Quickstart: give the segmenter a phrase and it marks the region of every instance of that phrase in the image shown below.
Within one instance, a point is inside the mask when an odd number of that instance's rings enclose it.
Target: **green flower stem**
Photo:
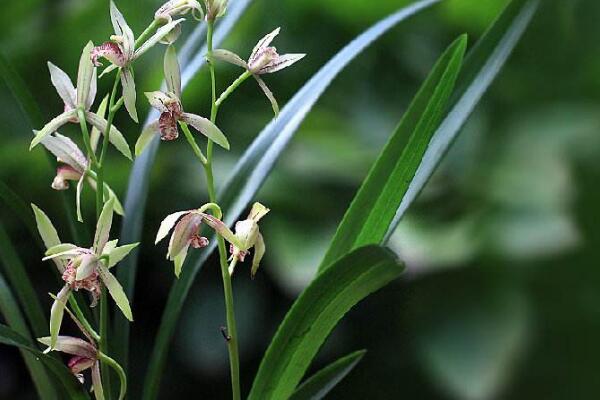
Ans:
[[[153,20],[153,21],[140,35],[136,40],[135,43],[135,47],[138,48],[150,37],[159,26],[163,24],[163,23],[156,20]]]
[[[227,254],[226,246],[224,240],[221,236],[217,235],[220,263],[224,288],[227,324],[227,332],[228,338],[227,343],[229,354],[232,391],[232,396],[233,400],[241,400],[240,382],[238,340],[234,308],[232,282],[228,271]],[[216,95],[216,87],[215,70],[212,56],[213,46],[214,21],[208,21],[207,34],[207,45],[212,91],[212,97],[211,120],[213,124],[216,120],[218,109]],[[213,203],[217,203],[212,164],[213,154],[213,142],[209,139],[207,147],[207,162],[204,164],[210,201]]]
[[[250,71],[246,71],[240,75],[219,97],[215,104],[218,109],[224,101],[245,81],[253,75]]]
[[[123,400],[127,391],[127,378],[125,373],[122,367],[113,359],[101,351],[98,351],[98,358],[103,364],[111,367],[117,374],[119,378],[120,382],[120,387],[119,400]],[[110,392],[107,390],[104,391],[110,395]]]
[[[189,129],[188,125],[184,122],[183,121],[179,121],[179,125],[180,125],[188,142],[192,148],[196,156],[201,162],[204,166],[205,164],[206,166],[207,160],[199,146],[197,144],[192,134]]]
[[[97,162],[96,156],[91,146],[91,142],[84,111],[81,107],[77,111],[77,116],[79,121],[85,147],[89,158],[93,166],[97,166],[98,160]]]
[[[76,300],[73,296],[69,296],[69,303],[74,313],[77,318],[81,323],[89,334],[95,339],[93,340],[100,341],[100,335],[96,332],[88,321],[83,314],[83,313]]]

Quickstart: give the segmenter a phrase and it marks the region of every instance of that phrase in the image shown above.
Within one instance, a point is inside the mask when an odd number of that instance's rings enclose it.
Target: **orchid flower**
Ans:
[[[159,119],[150,124],[141,134],[135,146],[135,152],[138,156],[150,141],[156,134],[160,134],[161,141],[169,141],[177,139],[179,135],[178,123],[182,122],[189,125],[225,149],[229,149],[229,143],[227,139],[220,129],[212,122],[208,119],[197,115],[184,112],[180,98],[181,96],[181,79],[180,68],[174,48],[170,46],[165,54],[164,70],[167,87],[167,92],[157,91],[145,93],[151,105],[161,113]]]
[[[173,29],[185,19],[180,19],[171,21],[157,30],[155,34],[146,41],[137,49],[133,32],[127,23],[122,14],[117,8],[113,0],[110,4],[110,13],[115,35],[111,36],[111,41],[106,42],[99,46],[93,48],[91,52],[91,60],[95,66],[99,66],[103,65],[97,60],[100,58],[105,58],[113,64],[103,71],[103,75],[117,68],[120,68],[120,77],[123,90],[123,97],[125,106],[129,114],[134,121],[138,122],[136,106],[136,91],[132,68],[131,67],[132,63],[157,43]]]
[[[91,370],[92,389],[96,400],[104,400],[104,394],[101,377],[100,368],[100,361],[106,361],[108,365],[115,369],[118,374],[121,383],[119,400],[124,399],[127,388],[127,384],[126,377],[122,368],[112,359],[105,355],[99,350],[96,342],[93,336],[76,317],[65,304],[65,309],[87,340],[74,337],[66,336],[58,336],[54,347],[51,346],[52,338],[48,337],[37,338],[37,341],[49,347],[44,352],[55,350],[72,356],[67,363],[68,367],[75,377],[83,384],[84,380],[83,372],[89,369]]]
[[[201,21],[204,17],[204,12],[199,2],[195,0],[170,0],[161,6],[155,13],[155,20],[160,22],[167,23],[172,21],[172,17],[186,15],[190,10],[195,20]]]
[[[214,58],[245,68],[254,77],[265,94],[271,103],[275,114],[277,115],[279,111],[279,107],[274,95],[259,75],[274,73],[290,66],[305,57],[305,54],[289,54],[279,55],[275,47],[269,46],[280,31],[279,27],[272,32],[263,37],[254,48],[247,62],[243,60],[240,56],[230,51],[222,49],[213,50],[212,54]]]
[[[247,219],[237,222],[235,226],[235,240],[230,239],[230,246],[231,258],[243,263],[250,249],[254,247],[254,255],[251,270],[251,277],[255,276],[265,252],[265,245],[264,240],[259,228],[258,223],[270,210],[260,203],[256,202],[253,206],[247,218]],[[230,266],[230,275],[234,273],[235,263]]]
[[[89,170],[89,162],[77,145],[70,139],[58,133],[44,137],[41,143],[47,149],[56,157],[59,164],[57,168],[57,173],[52,183],[51,187],[56,190],[65,190],[69,188],[69,181],[77,181],[77,194],[76,199],[78,220],[82,221],[81,214],[80,199],[83,186],[83,181],[86,177],[89,185],[95,190],[97,189],[95,172]],[[104,193],[104,202],[114,197],[114,209],[117,214],[124,215],[124,210],[114,191],[106,184],[106,183],[103,185]]]
[[[90,60],[90,55],[93,45],[90,41],[84,49],[80,59],[76,89],[66,73],[52,63],[48,62],[52,82],[64,103],[64,112],[52,120],[38,132],[34,131],[35,136],[30,146],[30,151],[47,137],[68,123],[79,123],[78,110],[82,108],[86,121],[103,133],[106,132],[108,122],[101,116],[90,111],[97,92],[97,83],[96,70]],[[131,159],[131,152],[125,139],[118,129],[111,125],[109,135],[110,142],[127,158]]]
[[[65,284],[57,296],[51,310],[50,323],[51,342],[50,347],[54,348],[61,324],[64,311],[64,306],[72,292],[84,289],[92,294],[92,307],[96,305],[97,301],[101,294],[102,285],[106,286],[110,295],[128,320],[132,321],[132,314],[129,302],[119,282],[109,270],[124,258],[136,247],[138,243],[117,247],[118,240],[108,241],[113,217],[114,198],[111,198],[104,206],[98,221],[92,248],[84,248],[68,243],[60,243],[56,231],[47,217],[38,208],[34,207],[39,231],[48,249],[43,260],[53,260],[57,266]]]
[[[226,12],[228,0],[204,0],[205,5],[206,9],[206,19],[209,21],[213,21],[218,18],[223,16]]]

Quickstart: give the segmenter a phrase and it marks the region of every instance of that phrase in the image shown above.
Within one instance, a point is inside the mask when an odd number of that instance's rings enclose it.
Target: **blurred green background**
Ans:
[[[600,390],[600,273],[595,256],[600,240],[600,88],[600,3],[595,0],[546,0],[542,4],[527,33],[427,187],[393,236],[392,245],[409,267],[402,279],[366,300],[348,314],[322,349],[313,369],[355,349],[368,348],[367,357],[328,397],[332,399],[596,399]],[[266,261],[254,282],[243,265],[234,282],[241,347],[243,386],[247,391],[262,355],[285,311],[309,280],[357,188],[436,58],[459,33],[468,32],[471,46],[504,7],[506,0],[448,0],[396,27],[366,51],[341,74],[315,107],[256,199],[273,208],[263,226],[267,247]],[[339,49],[368,26],[410,1],[398,0],[255,0],[224,46],[246,56],[258,38],[280,25],[284,28],[276,43],[282,52],[307,52],[307,58],[292,68],[265,78],[282,104]],[[63,108],[50,83],[46,63],[49,59],[74,77],[81,48],[90,39],[99,44],[111,33],[107,0],[23,0],[2,3],[0,50],[21,73],[48,119]],[[153,170],[134,308],[136,318],[132,333],[131,398],[137,398],[158,323],[173,277],[172,266],[164,260],[165,246],[151,244],[161,218],[174,211],[199,206],[207,200],[201,170],[185,141],[162,144]],[[228,398],[227,352],[219,328],[225,321],[218,265],[212,259],[199,275],[187,303],[170,354],[161,398]],[[68,236],[59,195],[49,188],[54,175],[41,148],[27,152],[31,133],[5,85],[0,84],[0,177],[27,201],[41,206]],[[270,106],[255,84],[249,80],[221,110],[220,125],[232,142],[232,152],[217,152],[217,177],[222,183],[240,154],[270,119]],[[51,306],[46,292],[59,290],[50,264],[40,262],[41,255],[28,233],[8,210],[0,210],[0,217],[24,260],[47,310]],[[36,398],[19,354],[12,349],[0,347],[0,399]],[[118,0],[118,5],[137,34],[149,23],[160,0]],[[163,54],[155,48],[135,70],[139,93],[159,88]],[[183,97],[189,111],[207,115],[209,107],[206,69],[194,79]],[[131,164],[112,153],[107,178],[123,200]],[[140,130],[122,113],[116,122],[133,145]],[[239,70],[222,65],[217,72],[221,88],[236,77]],[[87,192],[83,211],[93,220],[93,196]],[[138,106],[144,114],[148,106],[139,95]],[[62,132],[78,138],[74,126]],[[101,94],[111,82],[101,81]]]

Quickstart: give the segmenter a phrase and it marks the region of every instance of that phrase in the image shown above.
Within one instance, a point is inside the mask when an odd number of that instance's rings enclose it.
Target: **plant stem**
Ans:
[[[69,296],[69,303],[74,313],[77,318],[81,323],[94,340],[99,341],[101,336],[96,332],[88,321],[83,314],[83,313],[76,300],[73,296]]]
[[[228,270],[226,246],[224,240],[221,236],[217,235],[220,263],[224,288],[227,324],[227,331],[228,339],[227,343],[229,354],[232,391],[232,396],[233,400],[241,400],[239,364],[238,339],[234,309],[233,294],[231,279]],[[214,64],[212,57],[213,43],[214,21],[208,21],[207,34],[207,46],[210,72],[211,76],[212,97],[211,120],[215,124],[218,110],[216,95],[216,84]],[[208,139],[207,152],[207,162],[204,164],[210,202],[217,203],[212,164],[213,154],[213,142]]]
[[[251,76],[252,76],[252,72],[246,71],[240,75],[219,97],[216,101],[216,106],[218,109],[221,105],[229,96],[231,94],[247,79]]]
[[[204,166],[207,162],[207,160],[202,151],[197,144],[193,136],[188,127],[187,123],[183,122],[184,121],[179,121],[179,125],[180,125],[188,142],[192,148],[194,152],[197,157],[201,162]]]
[[[107,365],[114,369],[119,377],[120,383],[119,400],[123,400],[125,396],[127,389],[127,380],[126,375],[123,369],[120,364],[119,364],[113,359],[99,350],[98,355],[98,359],[105,365]],[[110,396],[110,392],[106,391],[107,392]]]
[[[156,20],[153,20],[153,21],[140,35],[136,40],[135,43],[135,47],[138,48],[147,40],[162,23]]]

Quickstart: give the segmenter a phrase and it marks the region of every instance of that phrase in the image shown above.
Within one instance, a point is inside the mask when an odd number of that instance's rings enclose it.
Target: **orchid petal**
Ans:
[[[216,233],[235,246],[241,248],[243,245],[238,239],[234,233],[230,230],[224,222],[218,219],[213,216],[207,214],[203,214],[203,221],[213,229],[214,229]]]
[[[178,61],[177,54],[176,50],[174,46],[168,46],[164,58],[164,72],[167,89],[167,91],[174,93],[178,98],[181,98],[181,74],[180,65]]]
[[[112,63],[112,64],[105,68],[99,76],[99,79],[118,68],[120,67],[116,63]]]
[[[155,136],[155,135],[159,133],[159,124],[158,120],[148,125],[144,130],[143,130],[138,139],[135,145],[135,153],[136,157],[140,156],[145,148]]]
[[[91,374],[92,382],[92,386],[94,394],[96,400],[105,400],[100,371],[99,363],[97,362],[93,365]]]
[[[62,135],[56,133],[53,135],[46,136],[40,143],[48,150],[60,161],[68,165],[80,173],[83,173],[88,167],[88,163],[87,159],[83,153],[71,139]]]
[[[52,84],[56,88],[57,92],[65,104],[72,109],[76,108],[76,91],[71,80],[67,74],[58,67],[49,61],[47,64],[50,72]]]
[[[53,350],[76,356],[84,357],[90,359],[96,359],[97,355],[97,350],[93,345],[81,339],[68,336],[58,336],[54,346],[50,345],[52,341],[51,337],[46,337],[38,338],[37,341],[49,347]]]
[[[251,270],[251,274],[252,278],[256,275],[261,261],[265,253],[265,245],[263,237],[259,231],[254,248],[254,253],[252,266]]]
[[[134,59],[138,58],[155,45],[166,35],[179,24],[186,19],[177,19],[179,20],[172,21],[158,29],[156,33],[145,42],[140,48],[136,50],[134,55]]]
[[[248,216],[248,219],[250,219],[258,223],[262,218],[270,212],[270,209],[266,207],[262,204],[256,201],[253,205],[251,210]]]
[[[90,144],[94,153],[97,149],[97,147],[101,134],[100,130],[93,125],[90,135]],[[104,118],[108,106],[109,98],[108,93],[103,99],[98,108],[96,114],[102,118]]]
[[[189,242],[188,244],[184,246],[184,247],[175,258],[173,261],[174,263],[174,272],[176,277],[179,278],[182,271],[182,269],[186,259],[189,247]]]
[[[270,44],[279,33],[281,28],[278,27],[273,31],[262,38],[257,44],[254,48],[250,57],[247,64],[252,64],[256,58],[258,54],[259,54],[270,45]]]
[[[129,301],[121,285],[117,280],[103,264],[99,262],[97,269],[99,273],[100,277],[107,288],[111,296],[124,315],[129,321],[133,321],[133,319]]]
[[[46,214],[34,204],[31,204],[35,216],[37,228],[40,235],[47,249],[60,244],[60,239],[56,230],[52,223]],[[66,267],[66,263],[62,260],[53,260],[61,274],[63,273]]]
[[[263,74],[272,73],[279,71],[290,66],[304,58],[307,54],[286,54],[278,57],[264,67],[260,69],[259,74]]]
[[[181,211],[169,215],[162,221],[160,226],[155,240],[155,244],[159,243],[162,240],[166,237],[175,224],[179,219],[181,217],[186,214],[190,213],[190,211]]]
[[[118,243],[118,239],[113,239],[115,240],[108,241],[104,247],[102,255],[107,255],[116,248]]]
[[[57,345],[57,340],[61,325],[67,300],[71,292],[70,286],[65,285],[58,294],[52,306],[50,316],[50,336],[49,349],[55,349]]]
[[[172,261],[181,253],[184,248],[190,244],[191,237],[197,233],[200,227],[203,218],[199,215],[194,213],[190,213],[185,216],[176,224],[171,237],[168,249],[167,258]]]
[[[68,366],[72,373],[76,375],[86,370],[91,368],[97,361],[93,359],[88,358],[79,356],[76,356],[69,360]]]
[[[234,53],[228,50],[222,49],[213,50],[212,55],[215,59],[239,66],[243,68],[248,69],[248,65],[241,57]]]
[[[95,254],[101,254],[108,240],[113,219],[113,215],[114,199],[110,199],[109,201],[105,203],[98,219],[94,241],[93,250]]]
[[[127,23],[122,13],[118,9],[113,1],[111,0],[110,9],[111,21],[116,35],[122,38],[122,45],[125,55],[128,60],[131,59],[134,53],[135,44],[135,40],[134,35],[131,29]]]
[[[88,103],[92,93],[92,86],[96,86],[92,84],[92,80],[96,78],[96,74],[94,72],[95,68],[91,58],[91,52],[94,47],[93,43],[90,41],[84,48],[81,55],[79,66],[77,82],[77,105],[85,108],[87,103]]]
[[[67,252],[70,252],[75,249],[80,249],[79,246],[69,243],[60,243],[47,248],[47,249],[45,253],[45,256],[53,256]],[[74,255],[79,254],[79,252],[73,252]]]
[[[57,130],[61,127],[69,122],[71,118],[75,117],[77,114],[76,110],[70,110],[61,114],[53,119],[48,123],[39,131],[35,132],[35,136],[30,145],[30,150],[36,146],[46,137]]]
[[[174,100],[171,97],[165,93],[161,91],[154,91],[152,92],[145,92],[145,96],[146,96],[151,106],[162,113],[170,111],[169,110],[166,105]]]
[[[254,77],[262,90],[271,103],[275,116],[279,115],[279,106],[277,101],[273,94],[264,81],[259,77],[255,75],[254,76]]]
[[[89,277],[94,272],[97,262],[97,258],[93,255],[85,255],[81,257],[81,262],[78,266],[76,270],[76,275],[75,279],[78,281],[83,280]]]
[[[93,68],[92,77],[91,79],[89,92],[85,103],[85,109],[88,110],[90,109],[94,102],[97,94],[97,68]]]
[[[82,214],[81,209],[81,197],[83,189],[83,183],[85,178],[87,174],[88,173],[84,172],[78,182],[76,190],[76,209],[77,219],[79,222],[83,222]]]
[[[203,117],[193,114],[183,113],[181,119],[214,142],[229,151],[230,146],[227,139],[223,133],[214,123],[207,119]]]
[[[138,243],[132,243],[134,244],[123,245],[125,246],[116,247],[108,252],[109,257],[109,261],[108,268],[111,268],[121,261],[134,249],[140,244]],[[106,248],[105,251],[106,254]]]
[[[129,146],[122,133],[113,125],[111,125],[109,137],[109,141],[126,157],[131,160],[132,158],[131,152]],[[94,113],[87,111],[85,115],[88,122],[97,128],[105,135],[107,125],[107,121],[103,118]]]
[[[124,216],[124,209],[121,203],[116,194],[110,186],[105,182],[104,181],[103,188],[104,189],[103,198],[104,202],[108,202],[112,198],[114,202],[114,212],[121,216]]]
[[[121,70],[121,81],[123,88],[123,95],[125,106],[129,114],[133,120],[137,123],[139,122],[138,119],[136,107],[136,91],[134,78],[130,68],[126,67]]]

